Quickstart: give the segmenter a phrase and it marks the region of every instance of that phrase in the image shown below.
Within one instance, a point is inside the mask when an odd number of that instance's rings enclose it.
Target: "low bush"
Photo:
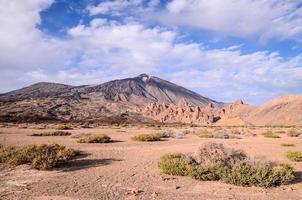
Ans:
[[[302,152],[298,151],[289,151],[286,153],[286,157],[290,160],[296,162],[301,162],[302,160]]]
[[[65,125],[60,125],[55,129],[58,130],[72,130],[73,128],[69,125],[63,124]]]
[[[79,143],[107,143],[112,142],[111,138],[108,136],[103,134],[101,135],[84,135],[80,137],[77,141]]]
[[[8,147],[4,147],[0,149],[0,162],[6,164],[10,166],[16,166],[24,164],[29,164],[33,168],[40,170],[49,170],[55,167],[57,167],[71,159],[75,156],[79,154],[79,152],[72,149],[68,149],[64,146],[57,144],[44,144],[40,145],[28,145],[21,147],[10,146]]]
[[[281,146],[286,147],[294,147],[296,145],[288,143],[284,143],[282,144],[281,145]]]
[[[160,141],[161,139],[162,138],[160,134],[142,134],[135,136],[131,138],[132,140],[137,141],[141,141],[145,142],[146,140],[146,142],[153,141]]]
[[[201,138],[213,138],[214,137],[213,134],[208,131],[209,130],[204,129],[203,130],[199,130],[197,133],[197,136]]]
[[[292,129],[288,131],[287,136],[290,137],[300,137],[298,136],[302,135],[302,132],[300,132],[294,129]]]
[[[230,171],[229,171],[221,177],[223,182],[241,186],[251,186],[268,187],[277,186],[281,185],[288,184],[294,179],[294,174],[293,170],[289,165],[281,164],[273,168],[266,166],[257,167],[246,164],[242,164],[237,166],[232,167]]]
[[[161,132],[163,133],[159,133],[155,134],[157,135],[161,138],[170,138],[170,134],[166,132]]]
[[[70,136],[71,134],[70,132],[62,131],[54,131],[52,132],[47,132],[35,133],[28,135],[31,136]]]
[[[287,132],[283,130],[278,130],[274,132],[277,134],[285,134]]]
[[[189,176],[197,180],[210,181],[219,180],[226,183],[242,186],[248,186],[271,187],[290,183],[295,178],[293,169],[289,165],[283,164],[267,164],[267,162],[255,162],[255,159],[246,156],[244,152],[227,148],[220,144],[211,143],[201,147],[195,155],[185,155],[180,153],[163,155],[159,160],[158,165],[162,172],[170,175],[185,176]],[[214,151],[216,147],[217,151]]]
[[[229,165],[233,165],[246,161],[248,157],[247,156],[244,152],[240,150],[236,150],[229,148],[226,147],[222,144],[218,143],[214,143],[210,142],[212,143],[207,143],[200,147],[195,153],[191,162],[199,165],[202,164],[207,165],[212,164],[221,163]]]
[[[189,175],[189,171],[190,166],[188,162],[185,159],[185,155],[180,153],[175,153],[177,154],[167,154],[161,157],[158,163],[158,167],[166,174],[178,176],[184,176]]]
[[[280,136],[276,134],[271,131],[267,131],[267,132],[262,133],[263,136],[267,138],[280,138]]]

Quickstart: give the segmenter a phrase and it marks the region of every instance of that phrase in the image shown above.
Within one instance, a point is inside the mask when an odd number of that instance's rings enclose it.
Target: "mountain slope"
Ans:
[[[246,118],[246,120],[253,124],[260,125],[302,125],[302,95],[287,95],[285,96],[281,96],[274,99],[264,104],[250,112]]]
[[[137,77],[111,81],[98,85],[73,86],[53,83],[38,83],[31,86],[27,87],[0,95],[0,120],[9,121],[28,120],[26,121],[45,120],[100,120],[110,117],[124,115],[123,113],[136,113],[143,108],[149,103],[153,102],[157,102],[175,105],[184,97],[190,104],[197,106],[205,106],[210,103],[217,105],[222,104],[212,100],[201,96],[191,91],[172,83],[159,78],[143,74]]]

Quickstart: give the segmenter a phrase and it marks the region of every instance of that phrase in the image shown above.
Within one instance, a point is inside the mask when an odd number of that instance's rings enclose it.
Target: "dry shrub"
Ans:
[[[298,151],[289,151],[286,153],[286,157],[290,160],[296,162],[302,162],[302,152]]]
[[[54,131],[52,132],[47,132],[35,133],[28,135],[31,136],[70,136],[71,134],[70,132],[62,131]]]
[[[64,146],[57,144],[44,144],[40,145],[28,145],[21,147],[10,146],[8,147],[4,147],[0,149],[0,162],[6,164],[10,166],[16,166],[24,164],[29,164],[33,168],[40,170],[49,170],[60,165],[65,163],[71,159],[75,156],[79,154],[79,152],[72,149],[68,149]]]
[[[194,162],[198,164],[202,164],[206,165],[216,163],[223,163],[228,165],[232,165],[240,163],[246,160],[247,156],[244,152],[240,150],[236,150],[229,148],[225,147],[223,144],[219,143],[208,143],[202,146],[196,151],[194,156],[195,160]]]
[[[107,143],[112,142],[111,138],[108,136],[104,134],[98,135],[94,135],[90,134],[88,135],[84,135],[80,137],[77,141],[79,143]]]
[[[56,130],[72,130],[73,128],[69,125],[63,124],[65,125],[59,125],[57,128],[56,126]]]
[[[302,132],[299,131],[295,129],[292,129],[288,131],[287,136],[290,137],[300,137],[298,136],[302,135]]]
[[[219,180],[226,183],[243,186],[248,186],[271,187],[290,183],[295,178],[293,170],[289,165],[281,164],[275,164],[270,162],[262,161],[261,162],[257,159],[248,157],[243,151],[228,148],[221,144],[209,143],[199,148],[195,154],[186,156],[180,153],[176,154],[168,154],[161,157],[158,164],[159,168],[165,173],[172,175],[177,175],[184,176],[188,175],[195,179],[207,181],[214,180]]]
[[[296,145],[288,143],[284,143],[282,144],[281,145],[281,146],[286,147],[294,147]]]
[[[263,136],[267,138],[280,138],[280,136],[276,134],[271,131],[267,131],[267,132],[262,133]]]
[[[141,134],[136,136],[135,136],[131,138],[134,141],[152,142],[153,141],[160,141],[162,137],[160,134]]]
[[[239,139],[241,138],[237,134],[231,133],[233,132],[225,129],[223,129],[215,130],[210,132],[204,129],[204,130],[199,131],[197,134],[200,138],[207,138],[224,139]]]
[[[163,138],[167,137],[165,138],[174,138],[179,139],[183,138],[186,134],[190,134],[186,131],[184,131],[182,132],[169,130],[167,131],[166,131],[163,133],[165,137],[163,137]]]

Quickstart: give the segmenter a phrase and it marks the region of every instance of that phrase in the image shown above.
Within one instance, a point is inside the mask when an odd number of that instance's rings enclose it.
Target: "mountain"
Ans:
[[[0,121],[15,122],[70,121],[87,122],[86,121],[107,123],[136,122],[184,123],[202,125],[302,125],[302,95],[288,95],[279,97],[257,107],[246,104],[239,100],[232,103],[221,103],[202,96],[189,90],[165,80],[152,76],[142,74],[137,77],[111,81],[97,85],[72,86],[68,85],[53,83],[39,83],[17,90],[0,95]]]
[[[112,81],[97,85],[72,86],[68,85],[52,83],[39,83],[17,90],[0,95],[0,120],[5,121],[29,121],[52,120],[72,120],[76,121],[87,120],[92,120],[101,121],[110,118],[118,119],[122,114],[124,117],[126,112],[130,117],[135,113],[135,117],[148,103],[157,102],[164,103],[168,105],[176,105],[181,99],[185,98],[191,105],[198,106],[205,106],[210,103],[219,106],[222,104],[177,85],[153,76],[142,74],[136,77]]]
[[[269,101],[262,105],[251,111],[245,119],[253,124],[262,125],[297,125],[302,126],[302,95],[284,95],[286,96],[281,96]]]

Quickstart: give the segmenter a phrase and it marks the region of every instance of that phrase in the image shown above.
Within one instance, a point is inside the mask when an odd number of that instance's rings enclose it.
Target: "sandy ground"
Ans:
[[[180,139],[172,138],[158,142],[137,142],[131,141],[130,137],[142,133],[156,133],[160,131],[147,128],[132,127],[118,129],[108,128],[71,130],[73,136],[55,137],[40,137],[26,136],[30,133],[50,130],[43,130],[19,128],[0,128],[0,143],[4,145],[16,145],[48,143],[59,143],[75,149],[79,149],[90,154],[72,161],[66,166],[52,171],[39,171],[31,169],[26,165],[10,169],[0,164],[0,199],[39,199],[43,200],[108,199],[258,199],[302,199],[302,180],[301,173],[293,184],[270,189],[266,189],[254,187],[240,187],[218,182],[205,182],[193,180],[189,177],[183,177],[169,176],[161,173],[157,166],[157,162],[162,154],[168,153],[183,152],[194,152],[200,144],[210,141],[225,143],[232,147],[245,150],[249,155],[258,156],[264,156],[270,160],[290,163],[297,171],[302,173],[302,163],[289,162],[284,156],[285,152],[289,150],[302,150],[302,138],[289,138],[284,134],[280,134],[280,139],[265,138],[260,134],[263,130],[258,129],[252,130],[257,136],[238,139],[201,139],[191,133]],[[74,136],[82,133],[106,134],[118,142],[105,144],[78,144]],[[282,143],[296,144],[294,147],[281,147]]]

